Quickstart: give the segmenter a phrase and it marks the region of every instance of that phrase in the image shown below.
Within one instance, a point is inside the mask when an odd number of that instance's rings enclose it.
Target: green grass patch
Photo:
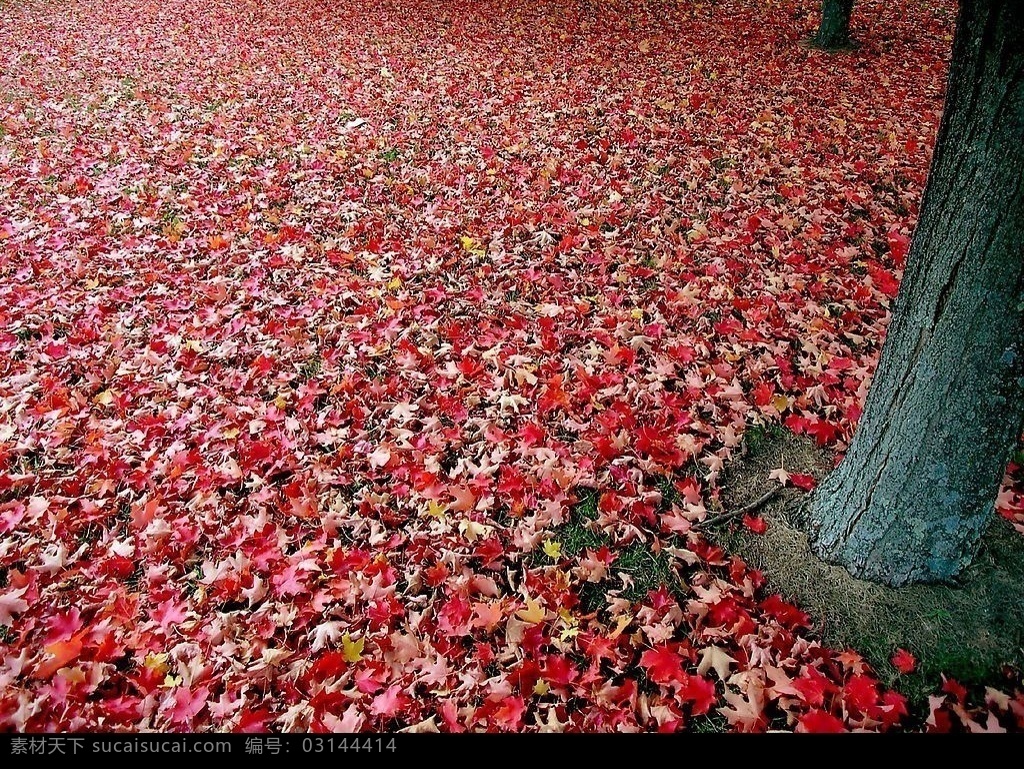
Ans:
[[[618,576],[621,572],[629,578],[620,595],[631,602],[641,601],[652,591],[664,584],[675,594],[680,595],[685,591],[671,570],[668,556],[663,553],[655,553],[648,542],[635,542],[622,547],[615,546],[607,535],[593,524],[598,518],[599,492],[588,489],[577,492],[579,499],[567,521],[551,530],[551,539],[560,543],[562,555],[574,559],[584,554],[586,550],[597,550],[606,545],[617,556],[609,568],[608,578],[599,583],[584,583],[578,591],[585,612],[596,611],[605,605],[608,591],[619,587],[622,583]],[[668,476],[659,481],[666,504],[670,504],[677,494]],[[528,559],[531,566],[550,564],[550,560],[539,547]]]
[[[669,566],[668,558],[662,553],[655,553],[647,543],[637,542],[617,551],[617,558],[609,570],[613,573],[626,573],[633,581],[623,590],[622,597],[632,602],[640,601],[646,597],[648,593],[659,588],[663,584],[668,586],[672,592],[677,594],[681,591]]]
[[[568,521],[557,527],[553,531],[553,538],[561,543],[563,553],[571,557],[576,557],[582,554],[585,549],[597,549],[610,543],[609,538],[602,532],[594,528],[593,523],[598,517],[597,507],[598,497],[597,492],[588,492],[576,505]]]
[[[768,447],[773,445],[782,440],[786,431],[780,424],[769,423],[767,424],[755,424],[748,428],[744,435],[745,445],[749,453],[758,454],[762,452]]]
[[[322,361],[318,356],[309,359],[301,364],[299,370],[299,376],[303,381],[307,381],[313,379],[318,376],[322,368]]]

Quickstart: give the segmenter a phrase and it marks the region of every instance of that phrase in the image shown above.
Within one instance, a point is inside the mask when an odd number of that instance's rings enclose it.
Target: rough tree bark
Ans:
[[[829,50],[844,48],[850,46],[849,26],[854,0],[822,0],[821,20],[818,31],[810,42],[816,47]]]
[[[949,580],[971,562],[992,510],[1006,462],[1024,427],[1024,3],[1019,0],[961,0],[945,107],[920,215],[888,334],[860,423],[844,461],[818,489],[809,505],[807,525],[815,553],[842,565],[855,576],[892,585]]]

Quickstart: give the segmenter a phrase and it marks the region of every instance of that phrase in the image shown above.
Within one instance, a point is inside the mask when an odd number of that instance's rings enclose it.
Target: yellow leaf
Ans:
[[[550,559],[557,560],[561,555],[561,543],[553,540],[547,540],[542,544],[543,551]]]
[[[179,676],[167,675],[165,678],[163,683],[161,684],[162,688],[173,688],[179,685],[183,682],[183,677]]]
[[[566,609],[562,608],[557,611],[560,620],[565,626],[560,632],[559,637],[561,641],[566,642],[576,637],[580,631],[578,627],[578,619]]]
[[[644,314],[643,310],[639,308],[634,308],[630,313],[632,318],[638,320],[643,318]]]
[[[535,600],[531,598],[526,598],[526,609],[521,609],[516,612],[516,616],[525,623],[532,624],[538,624],[546,617],[546,610]]]
[[[790,400],[787,396],[779,395],[773,399],[773,404],[778,411],[782,412],[790,406]]]
[[[437,501],[432,500],[428,502],[426,515],[432,518],[438,519],[442,519],[447,509],[447,506]]]
[[[144,659],[144,667],[155,672],[160,675],[166,674],[169,669],[167,653],[157,653],[149,652]]]
[[[201,341],[193,339],[188,339],[184,345],[184,349],[189,351],[202,352],[203,347]]]
[[[342,637],[343,655],[346,662],[353,663],[357,662],[361,660],[365,643],[365,639],[361,637],[358,641],[353,641],[349,633],[345,633]]]
[[[275,406],[280,410],[284,410],[287,406],[287,398],[283,395],[278,395],[274,401]]]
[[[387,288],[390,290],[394,290],[400,287],[402,284],[401,278],[395,277],[387,283]]]
[[[535,684],[533,689],[533,693],[538,696],[542,696],[546,695],[550,691],[550,687],[547,682],[540,678]]]
[[[465,235],[460,237],[460,244],[464,250],[476,256],[481,256],[485,255],[486,251],[475,239]]]
[[[579,635],[580,631],[578,627],[567,627],[561,631],[559,637],[561,641],[566,642],[574,638]]]
[[[94,396],[94,403],[106,406],[112,403],[114,397],[110,390],[105,390]]]
[[[616,639],[629,625],[633,619],[631,615],[625,614],[619,616],[616,621],[616,629],[610,634],[609,639]]]

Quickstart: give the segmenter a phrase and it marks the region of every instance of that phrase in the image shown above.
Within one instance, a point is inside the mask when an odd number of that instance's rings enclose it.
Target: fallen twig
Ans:
[[[768,501],[780,491],[784,487],[780,485],[773,488],[756,500],[741,507],[735,510],[710,517],[692,527],[693,530],[699,530],[725,522],[744,515],[756,510]]]

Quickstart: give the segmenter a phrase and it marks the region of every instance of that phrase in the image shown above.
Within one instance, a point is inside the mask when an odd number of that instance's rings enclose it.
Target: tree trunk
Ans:
[[[892,585],[949,580],[971,562],[990,516],[1006,463],[1024,427],[1024,4],[1019,0],[962,0],[954,45],[946,104],[920,217],[888,334],[860,424],[844,461],[816,492],[808,509],[808,530],[815,553],[842,565],[855,576]]]
[[[829,50],[844,48],[850,46],[849,25],[854,0],[822,0],[822,17],[818,31],[812,40],[812,44],[816,47]]]

